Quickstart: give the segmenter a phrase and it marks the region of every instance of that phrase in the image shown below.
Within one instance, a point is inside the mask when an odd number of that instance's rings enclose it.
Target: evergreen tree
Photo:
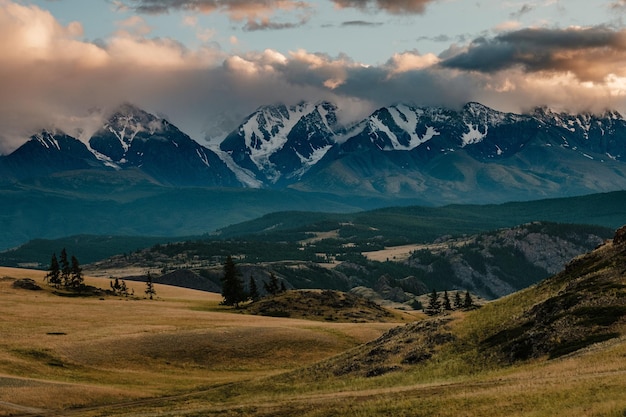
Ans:
[[[83,287],[84,283],[84,279],[82,274],[82,270],[76,257],[72,255],[71,259],[70,286],[75,289],[79,289]]]
[[[67,253],[65,248],[63,248],[60,255],[60,264],[61,276],[63,283],[66,287],[70,286],[70,272],[71,274],[70,264],[67,257]]]
[[[231,256],[229,254],[224,265],[224,275],[222,278],[222,295],[224,299],[222,304],[232,306],[238,308],[240,303],[247,299],[242,281],[239,277],[239,274]]]
[[[428,313],[431,314],[436,314],[440,312],[441,306],[441,301],[440,303],[438,294],[434,288],[433,290],[429,297]]]
[[[153,282],[152,277],[149,271],[147,272],[146,281],[146,288],[145,292],[148,296],[151,301],[156,294],[156,292]]]
[[[459,291],[458,291],[455,293],[454,304],[455,309],[459,309],[463,307],[463,302]]]
[[[121,288],[121,286],[118,278],[116,277],[114,281],[110,281],[110,286],[111,288],[115,294],[118,294]]]
[[[443,308],[448,311],[452,310],[452,308],[450,300],[448,295],[447,290],[444,291],[443,300]]]
[[[253,277],[251,276],[250,275],[249,288],[249,296],[250,300],[255,301],[259,301],[260,297],[256,283]]]
[[[285,285],[284,281],[281,281],[280,286],[280,293],[283,293],[287,291],[286,285]]]
[[[264,287],[265,291],[269,294],[274,295],[278,294],[280,289],[279,284],[279,282],[277,278],[273,272],[271,272],[270,275],[270,283],[264,282]]]
[[[464,301],[464,308],[468,309],[470,308],[474,305],[473,300],[469,291],[466,291]]]
[[[48,270],[49,271],[46,275],[44,279],[48,282],[48,284],[53,286],[57,288],[60,286],[61,282],[60,268],[59,263],[57,259],[56,254],[53,254],[51,259],[50,266]]]
[[[128,290],[126,284],[124,280],[122,280],[120,286],[120,294],[126,297],[128,296]]]

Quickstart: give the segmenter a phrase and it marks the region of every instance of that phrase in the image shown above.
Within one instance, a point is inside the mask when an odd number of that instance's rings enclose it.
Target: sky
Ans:
[[[291,105],[303,101],[329,100],[339,105],[341,121],[347,123],[366,116],[379,107],[400,103],[458,108],[469,101],[477,101],[501,111],[524,112],[538,106],[573,112],[615,109],[626,115],[626,0],[146,0],[0,0],[0,154],[9,153],[40,129],[59,129],[86,141],[115,107],[127,101],[169,120],[200,143],[215,143],[260,106],[280,103]]]

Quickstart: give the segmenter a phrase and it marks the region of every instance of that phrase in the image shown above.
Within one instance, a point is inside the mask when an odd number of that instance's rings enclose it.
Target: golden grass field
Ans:
[[[385,323],[354,324],[346,323],[325,323],[237,314],[219,305],[221,295],[156,284],[157,300],[127,299],[119,297],[63,297],[52,294],[43,281],[44,272],[5,268],[0,269],[0,415],[10,415],[21,410],[57,410],[183,393],[291,370],[329,357],[378,336],[395,324]],[[43,287],[43,292],[11,288],[15,278],[32,278]],[[101,278],[87,278],[85,283],[107,289],[110,280]],[[146,288],[142,283],[128,282],[138,298]]]
[[[50,290],[32,291],[12,288],[13,278],[32,277],[43,286],[43,272],[0,268],[0,415],[85,416],[359,416],[547,416],[626,416],[626,341],[624,337],[610,340],[554,360],[539,359],[508,367],[476,362],[483,356],[467,347],[460,356],[458,344],[443,348],[435,359],[399,372],[372,378],[330,375],[320,371],[319,362],[360,350],[360,345],[403,323],[337,323],[242,315],[220,306],[220,295],[156,285],[158,299],[72,298],[53,295]],[[510,301],[486,306],[477,311],[451,314],[450,329],[461,338],[483,330],[517,309],[524,300],[524,293]],[[108,288],[108,279],[89,278],[87,284]],[[138,296],[144,294],[142,283],[130,283]]]

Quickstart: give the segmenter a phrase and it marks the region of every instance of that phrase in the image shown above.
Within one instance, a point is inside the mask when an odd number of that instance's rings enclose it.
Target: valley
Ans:
[[[555,416],[584,415],[620,417],[626,410],[626,362],[626,307],[624,303],[626,246],[623,228],[614,238],[588,254],[575,258],[559,273],[531,287],[472,310],[461,310],[430,317],[418,313],[399,315],[396,322],[335,322],[249,315],[219,305],[220,295],[159,285],[157,299],[108,297],[61,297],[46,289],[36,291],[12,288],[16,279],[29,277],[40,283],[44,272],[4,268],[0,272],[2,331],[5,335],[0,351],[0,412],[5,415],[90,416],[172,415],[183,416],[375,415],[390,413],[397,415],[434,414],[443,416],[522,415]],[[89,284],[107,283],[102,279],[88,278]],[[143,284],[132,283],[139,295]]]

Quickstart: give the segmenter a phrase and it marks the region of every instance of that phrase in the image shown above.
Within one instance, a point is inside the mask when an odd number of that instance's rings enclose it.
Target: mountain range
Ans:
[[[337,106],[328,102],[260,107],[217,146],[203,146],[169,122],[129,104],[121,105],[86,143],[58,131],[41,131],[12,153],[0,158],[0,174],[3,179],[23,180],[64,172],[88,170],[134,171],[160,186],[183,186],[294,189],[304,191],[375,197],[417,198],[432,204],[467,202],[481,203],[575,195],[623,189],[626,182],[626,120],[616,111],[608,111],[601,115],[556,113],[546,108],[538,108],[527,114],[502,113],[477,103],[468,103],[460,110],[399,104],[379,109],[363,120],[347,126],[340,125]]]
[[[626,189],[626,120],[614,110],[599,114],[567,114],[540,107],[526,114],[504,113],[473,102],[457,110],[401,104],[380,108],[362,120],[346,125],[341,122],[338,107],[329,102],[264,106],[255,111],[219,143],[202,145],[168,121],[127,103],[117,108],[91,137],[82,141],[55,129],[39,131],[12,153],[0,157],[0,224],[8,234],[0,242],[1,249],[39,237],[50,238],[85,233],[160,235],[164,236],[197,235],[279,210],[336,211],[346,212],[398,205],[436,206],[452,203],[487,204],[589,194]]]

